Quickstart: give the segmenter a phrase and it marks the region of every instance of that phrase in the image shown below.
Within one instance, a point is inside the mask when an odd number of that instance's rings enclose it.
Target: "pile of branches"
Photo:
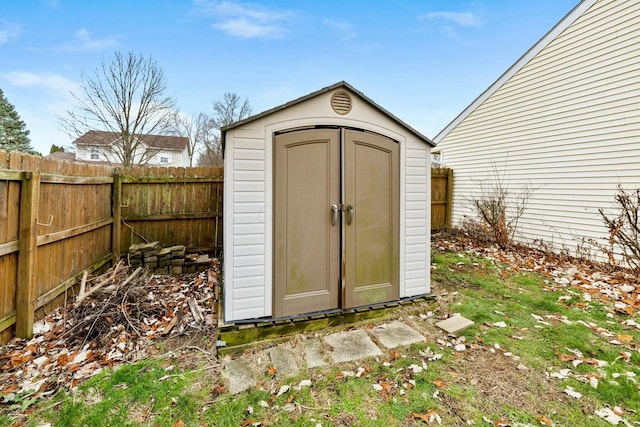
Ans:
[[[34,324],[34,337],[29,340],[15,340],[0,348],[0,412],[24,411],[40,397],[51,395],[60,388],[72,388],[105,368],[144,356],[150,342],[177,337],[191,340],[200,335],[215,336],[219,265],[215,258],[209,271],[179,276],[166,276],[150,275],[140,269],[132,271],[122,261],[102,275],[88,279],[87,274],[82,278],[79,293],[73,302],[57,309]]]
[[[81,289],[74,305],[66,312],[67,328],[62,336],[69,344],[83,347],[88,341],[101,348],[108,347],[116,338],[124,333],[128,338],[133,339],[146,336],[150,329],[148,323],[166,314],[168,310],[164,299],[154,298],[147,288],[150,277],[141,274],[141,267],[131,273],[121,262],[105,274],[92,280],[94,284],[89,291],[85,293],[84,278],[81,285]]]

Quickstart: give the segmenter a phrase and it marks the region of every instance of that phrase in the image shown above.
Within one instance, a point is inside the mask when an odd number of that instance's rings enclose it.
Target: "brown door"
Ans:
[[[393,140],[374,134],[354,130],[314,129],[281,134],[275,137],[274,185],[274,318],[338,308],[349,308],[397,299],[399,292],[399,146]]]
[[[274,200],[274,317],[280,317],[338,308],[340,284],[340,231],[339,216],[333,225],[331,206],[340,204],[340,130],[320,129],[294,132],[275,136]]]
[[[399,297],[399,145],[392,140],[378,135],[358,131],[346,130],[344,140],[345,178],[344,182],[345,194],[345,270],[344,297],[343,306],[347,308],[394,300]]]

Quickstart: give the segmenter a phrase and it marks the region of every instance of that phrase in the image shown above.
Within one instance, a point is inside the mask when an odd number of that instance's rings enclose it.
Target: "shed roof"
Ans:
[[[504,84],[566,29],[594,4],[598,0],[583,0],[575,7],[534,45],[523,55],[506,71],[488,88],[481,94],[452,121],[434,137],[434,141],[438,143],[443,139],[487,99],[503,86]]]
[[[357,95],[373,107],[403,127],[419,139],[432,146],[435,146],[434,142],[413,128],[379,105],[345,81],[341,81],[281,105],[247,118],[228,125],[221,128],[222,140],[222,146],[224,150],[226,135],[226,131],[233,129],[280,111],[291,107],[310,99],[331,91],[341,88],[345,88]]]
[[[138,135],[138,137],[143,143],[149,147],[157,149],[176,150],[182,151],[187,145],[188,141],[188,137],[176,136],[157,135],[147,134]],[[108,132],[104,131],[90,130],[81,136],[73,142],[76,145],[101,146],[105,146],[110,144],[117,140],[120,136],[120,134],[116,132]]]

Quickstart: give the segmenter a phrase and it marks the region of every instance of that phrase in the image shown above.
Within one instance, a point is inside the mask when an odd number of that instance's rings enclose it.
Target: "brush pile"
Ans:
[[[139,359],[147,355],[155,342],[170,338],[187,337],[202,334],[215,338],[217,279],[220,264],[214,259],[208,271],[180,276],[162,276],[145,274],[141,268],[132,270],[121,262],[104,274],[90,279],[83,277],[77,297],[64,307],[55,311],[34,325],[34,337],[29,340],[15,340],[0,349],[0,410],[4,404],[12,405],[53,393],[61,387],[74,387],[80,382],[117,363]]]

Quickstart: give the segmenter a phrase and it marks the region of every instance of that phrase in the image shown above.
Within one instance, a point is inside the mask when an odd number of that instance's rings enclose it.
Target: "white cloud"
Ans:
[[[75,101],[69,91],[78,91],[79,84],[62,75],[50,73],[35,73],[27,71],[15,71],[0,74],[0,83],[9,82],[1,84],[7,96],[15,106],[30,131],[30,137],[33,147],[42,153],[47,154],[51,144],[68,145],[71,141],[68,135],[60,129],[57,117],[73,107]]]
[[[430,12],[422,16],[422,18],[439,21],[442,21],[454,24],[461,27],[480,27],[482,23],[481,19],[475,14],[469,11],[465,12],[439,11],[435,12]]]
[[[229,35],[242,38],[274,38],[282,36],[285,31],[283,24],[292,19],[292,13],[288,11],[272,10],[258,4],[227,1],[217,1],[195,0],[193,14],[214,19],[213,28],[218,29]]]
[[[341,35],[341,39],[344,40],[355,38],[357,34],[356,33],[351,23],[344,21],[337,21],[329,19],[324,19],[322,23],[326,26],[330,28],[333,32]]]
[[[2,20],[0,23],[0,45],[8,42],[12,40],[17,38],[22,32],[22,28],[20,25],[10,22]]]
[[[120,45],[120,43],[117,36],[109,36],[97,39],[93,37],[90,31],[85,28],[81,28],[74,33],[74,39],[60,46],[60,49],[68,51],[94,51],[114,48]]]
[[[14,71],[3,74],[3,77],[15,86],[37,88],[41,88],[53,92],[62,93],[66,94],[73,90],[77,90],[79,84],[63,76],[54,74],[40,74],[24,71]]]
[[[256,23],[245,17],[238,17],[240,18],[230,19],[220,23],[214,24],[212,26],[225,32],[230,35],[245,38],[259,38],[277,35],[281,32],[280,31],[277,26],[260,24]]]

